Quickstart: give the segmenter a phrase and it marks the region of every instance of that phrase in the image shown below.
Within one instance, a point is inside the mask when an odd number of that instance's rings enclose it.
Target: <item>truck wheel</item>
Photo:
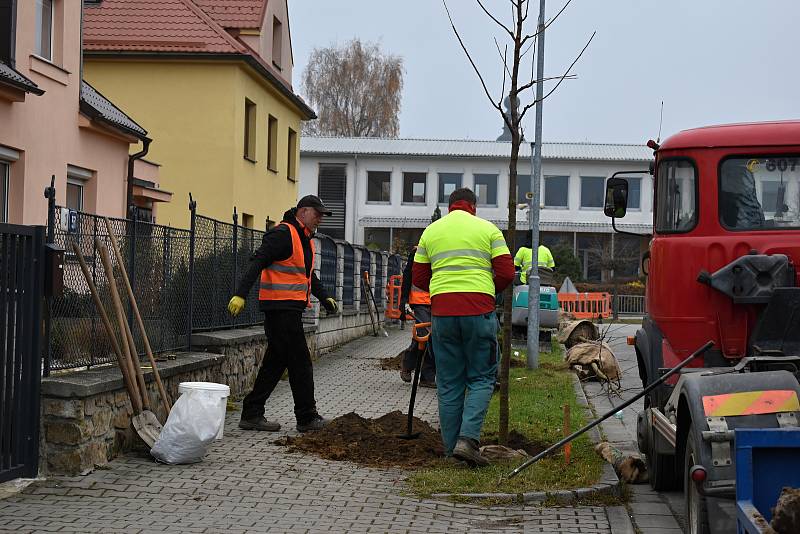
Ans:
[[[663,491],[675,489],[679,487],[681,478],[677,463],[674,455],[659,454],[655,449],[657,436],[655,435],[656,431],[652,424],[648,421],[646,424],[648,450],[646,451],[648,472],[650,485],[654,490]],[[649,417],[649,412],[645,412],[647,417]]]
[[[699,456],[696,451],[698,450],[695,434],[690,431],[687,440],[685,450],[683,475],[684,479],[684,503],[687,532],[689,534],[710,534],[706,504],[706,498],[698,492],[696,485],[691,479],[689,473],[690,469],[699,462]]]

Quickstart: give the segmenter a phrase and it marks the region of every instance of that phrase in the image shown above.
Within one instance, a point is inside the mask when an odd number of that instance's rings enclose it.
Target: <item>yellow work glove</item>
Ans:
[[[330,297],[324,300],[323,304],[328,314],[333,314],[337,313],[338,309],[338,305],[334,298]]]
[[[244,309],[245,305],[245,299],[241,297],[237,296],[233,296],[230,300],[228,306],[228,310],[231,315],[235,317]]]

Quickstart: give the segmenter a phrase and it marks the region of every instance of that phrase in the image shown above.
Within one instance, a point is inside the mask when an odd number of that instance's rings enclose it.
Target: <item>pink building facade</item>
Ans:
[[[123,218],[127,212],[129,153],[137,144],[148,142],[147,131],[82,79],[81,26],[82,0],[0,0],[0,142],[0,222],[23,224],[42,224],[46,223],[47,205],[43,192],[55,175],[57,204],[71,209]],[[132,198],[135,204],[148,203],[146,198]],[[131,188],[147,195],[148,187]],[[151,173],[149,182],[158,184]]]

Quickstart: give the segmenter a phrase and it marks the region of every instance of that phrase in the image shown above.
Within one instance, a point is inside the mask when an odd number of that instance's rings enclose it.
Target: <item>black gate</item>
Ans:
[[[43,293],[45,228],[0,224],[0,482],[22,477],[36,477],[38,469],[39,429],[39,400],[42,365],[41,360],[41,320]]]

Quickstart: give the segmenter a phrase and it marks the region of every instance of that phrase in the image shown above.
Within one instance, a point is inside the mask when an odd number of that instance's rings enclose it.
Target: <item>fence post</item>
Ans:
[[[44,317],[44,347],[43,354],[44,358],[43,369],[43,376],[47,377],[50,373],[51,361],[51,342],[50,344],[52,305],[53,297],[49,296],[45,298]],[[45,242],[49,244],[54,243],[55,239],[54,233],[56,200],[55,175],[51,175],[51,182],[50,186],[45,188],[44,195],[48,202],[47,223],[47,232],[45,238]]]
[[[130,208],[130,225],[130,241],[129,246],[130,254],[128,272],[132,295],[135,295],[136,287],[136,254],[137,218],[137,207],[133,204]],[[131,332],[134,332],[134,321],[133,304],[129,299],[128,303],[127,318]],[[123,261],[123,258],[118,258],[119,263]]]
[[[236,207],[234,205],[233,216],[233,237],[232,250],[233,264],[231,290],[230,290],[229,294],[233,294],[236,290],[238,270],[237,268],[238,264],[238,215]],[[236,324],[236,318],[234,317],[230,318],[232,324]]]
[[[187,350],[191,352],[192,346],[191,342],[193,326],[193,298],[195,247],[196,213],[196,201],[194,201],[190,192],[189,197],[190,221],[189,250],[188,281],[188,289],[187,332]]]

